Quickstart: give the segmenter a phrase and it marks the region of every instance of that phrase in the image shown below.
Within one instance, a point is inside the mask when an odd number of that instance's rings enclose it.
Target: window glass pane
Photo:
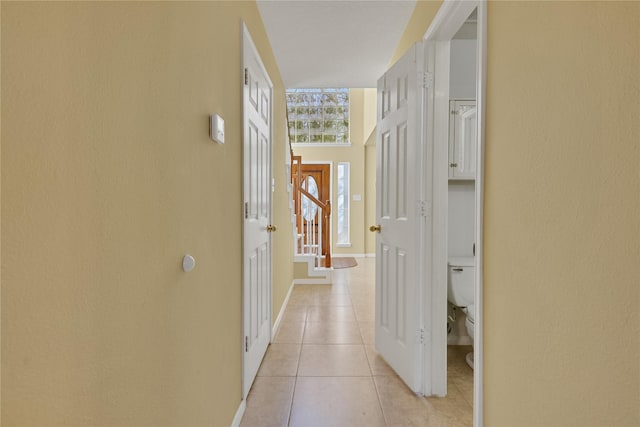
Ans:
[[[312,221],[315,217],[319,207],[304,195],[302,195],[302,214],[304,218],[308,221]],[[314,177],[310,176],[302,183],[301,187],[306,190],[312,195],[317,198],[319,193],[317,184]]]
[[[337,244],[346,244],[350,243],[349,232],[349,168],[350,164],[346,162],[340,162],[337,169],[338,179],[337,202],[337,219],[338,223],[337,238]]]
[[[330,135],[325,133],[324,136],[324,142],[332,143],[336,142],[336,135]]]
[[[322,89],[312,88],[305,89],[290,89],[286,91],[288,118],[290,122],[291,135],[294,142],[337,143],[349,143],[349,90],[345,88],[326,88]]]

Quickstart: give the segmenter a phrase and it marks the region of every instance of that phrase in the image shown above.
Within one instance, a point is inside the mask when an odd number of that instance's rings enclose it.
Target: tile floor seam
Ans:
[[[385,423],[386,426],[389,427],[389,424],[388,415],[387,415],[381,400],[379,388],[374,375],[372,375],[372,379],[374,387],[376,391],[376,395],[378,399],[378,403],[380,406],[381,410]]]
[[[287,422],[287,427],[289,427],[291,422],[291,418],[293,410],[293,406],[295,399],[297,383],[298,383],[298,376],[300,364],[302,353],[303,344],[301,341],[298,356],[298,360],[295,373],[294,382],[291,399],[289,407]],[[301,340],[302,341],[304,340],[304,334],[306,330],[306,321],[307,311],[305,311],[305,320],[303,328],[303,332]]]
[[[300,376],[296,376],[296,378],[371,378],[374,376],[370,375],[298,375]],[[293,377],[288,377],[291,378]]]

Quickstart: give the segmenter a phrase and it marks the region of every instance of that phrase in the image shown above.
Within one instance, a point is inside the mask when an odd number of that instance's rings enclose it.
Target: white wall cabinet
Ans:
[[[458,179],[471,180],[475,179],[476,173],[477,133],[477,109],[475,100],[450,100],[450,107],[449,157],[449,179]]]

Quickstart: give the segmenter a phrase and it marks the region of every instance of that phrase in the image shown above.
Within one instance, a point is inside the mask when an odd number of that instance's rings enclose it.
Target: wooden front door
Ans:
[[[325,202],[329,201],[331,197],[330,190],[331,187],[330,164],[301,164],[302,183],[301,184],[304,189],[315,195],[313,189],[317,189],[317,197],[320,201]],[[305,201],[305,196],[303,195],[296,202],[296,212],[298,229],[301,233],[305,218],[313,224],[313,234],[316,242],[318,237],[319,223],[324,219],[319,215],[319,211],[310,210],[310,203]],[[322,255],[326,255],[329,243],[328,238],[322,245]],[[328,232],[330,224],[322,224],[324,238],[330,234]],[[298,164],[293,164],[293,176],[297,177],[297,170]],[[314,221],[311,221],[311,215]]]

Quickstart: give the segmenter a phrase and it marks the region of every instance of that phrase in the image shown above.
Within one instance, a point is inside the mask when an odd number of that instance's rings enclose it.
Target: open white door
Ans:
[[[376,176],[377,230],[372,226],[372,231],[378,231],[376,242],[376,301],[375,324],[376,348],[379,353],[414,392],[422,394],[421,373],[423,332],[420,319],[420,283],[419,262],[420,235],[423,206],[417,202],[420,186],[420,146],[421,136],[419,118],[421,107],[423,85],[418,82],[419,66],[423,53],[422,43],[416,43],[378,82],[377,159]]]
[[[243,101],[243,155],[244,159],[243,176],[244,217],[243,230],[243,329],[244,333],[243,346],[243,399],[248,394],[270,341],[271,329],[271,251],[269,232],[276,229],[270,225],[271,210],[272,144],[272,84],[248,32],[245,26],[243,36],[243,54],[244,76]]]

